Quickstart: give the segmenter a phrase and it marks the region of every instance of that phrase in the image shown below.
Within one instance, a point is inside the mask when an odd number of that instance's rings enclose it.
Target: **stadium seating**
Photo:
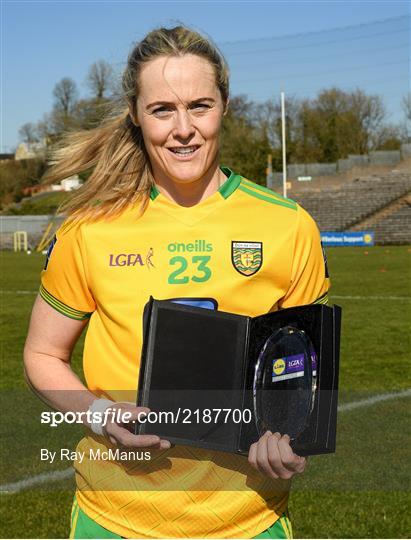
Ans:
[[[403,172],[392,172],[381,176],[371,176],[359,178],[333,187],[318,189],[293,190],[290,196],[304,207],[314,217],[321,231],[344,231],[352,229],[362,230],[362,223],[371,230],[376,230],[376,243],[411,243],[410,213],[411,207],[404,201],[403,207],[393,209],[393,214],[388,214],[381,211],[411,191],[411,174]],[[376,218],[374,222],[370,219],[374,214]],[[372,226],[367,226],[367,221],[372,223]],[[381,221],[377,218],[381,212]]]
[[[408,203],[400,209],[378,222],[374,228],[375,234],[375,240],[377,244],[410,244],[411,218],[411,205]]]

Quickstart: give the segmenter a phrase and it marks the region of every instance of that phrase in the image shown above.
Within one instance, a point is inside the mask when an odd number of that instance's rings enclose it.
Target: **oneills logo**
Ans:
[[[232,262],[235,269],[243,275],[250,276],[256,273],[262,267],[262,242],[236,242],[232,241]]]

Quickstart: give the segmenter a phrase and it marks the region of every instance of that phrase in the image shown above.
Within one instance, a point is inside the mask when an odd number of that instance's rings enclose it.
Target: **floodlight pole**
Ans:
[[[286,134],[285,111],[285,96],[284,92],[281,92],[281,103],[282,125],[282,147],[283,169],[283,196],[286,197],[287,195],[287,188],[286,184],[287,180],[287,175],[286,152]]]

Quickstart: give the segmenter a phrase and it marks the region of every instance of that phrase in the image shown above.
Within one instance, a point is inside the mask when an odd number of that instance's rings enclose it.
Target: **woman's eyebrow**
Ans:
[[[147,109],[150,108],[160,105],[172,106],[176,103],[173,102],[165,101],[158,101],[151,103],[146,106]],[[196,99],[189,102],[189,105],[195,104],[201,102],[208,101],[214,103],[216,99],[209,97],[202,97]]]

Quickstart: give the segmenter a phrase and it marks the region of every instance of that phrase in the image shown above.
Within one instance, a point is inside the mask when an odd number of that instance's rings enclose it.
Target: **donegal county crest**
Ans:
[[[232,262],[235,269],[240,273],[246,276],[250,276],[256,273],[261,268],[262,262],[262,242],[238,242],[232,241]]]

